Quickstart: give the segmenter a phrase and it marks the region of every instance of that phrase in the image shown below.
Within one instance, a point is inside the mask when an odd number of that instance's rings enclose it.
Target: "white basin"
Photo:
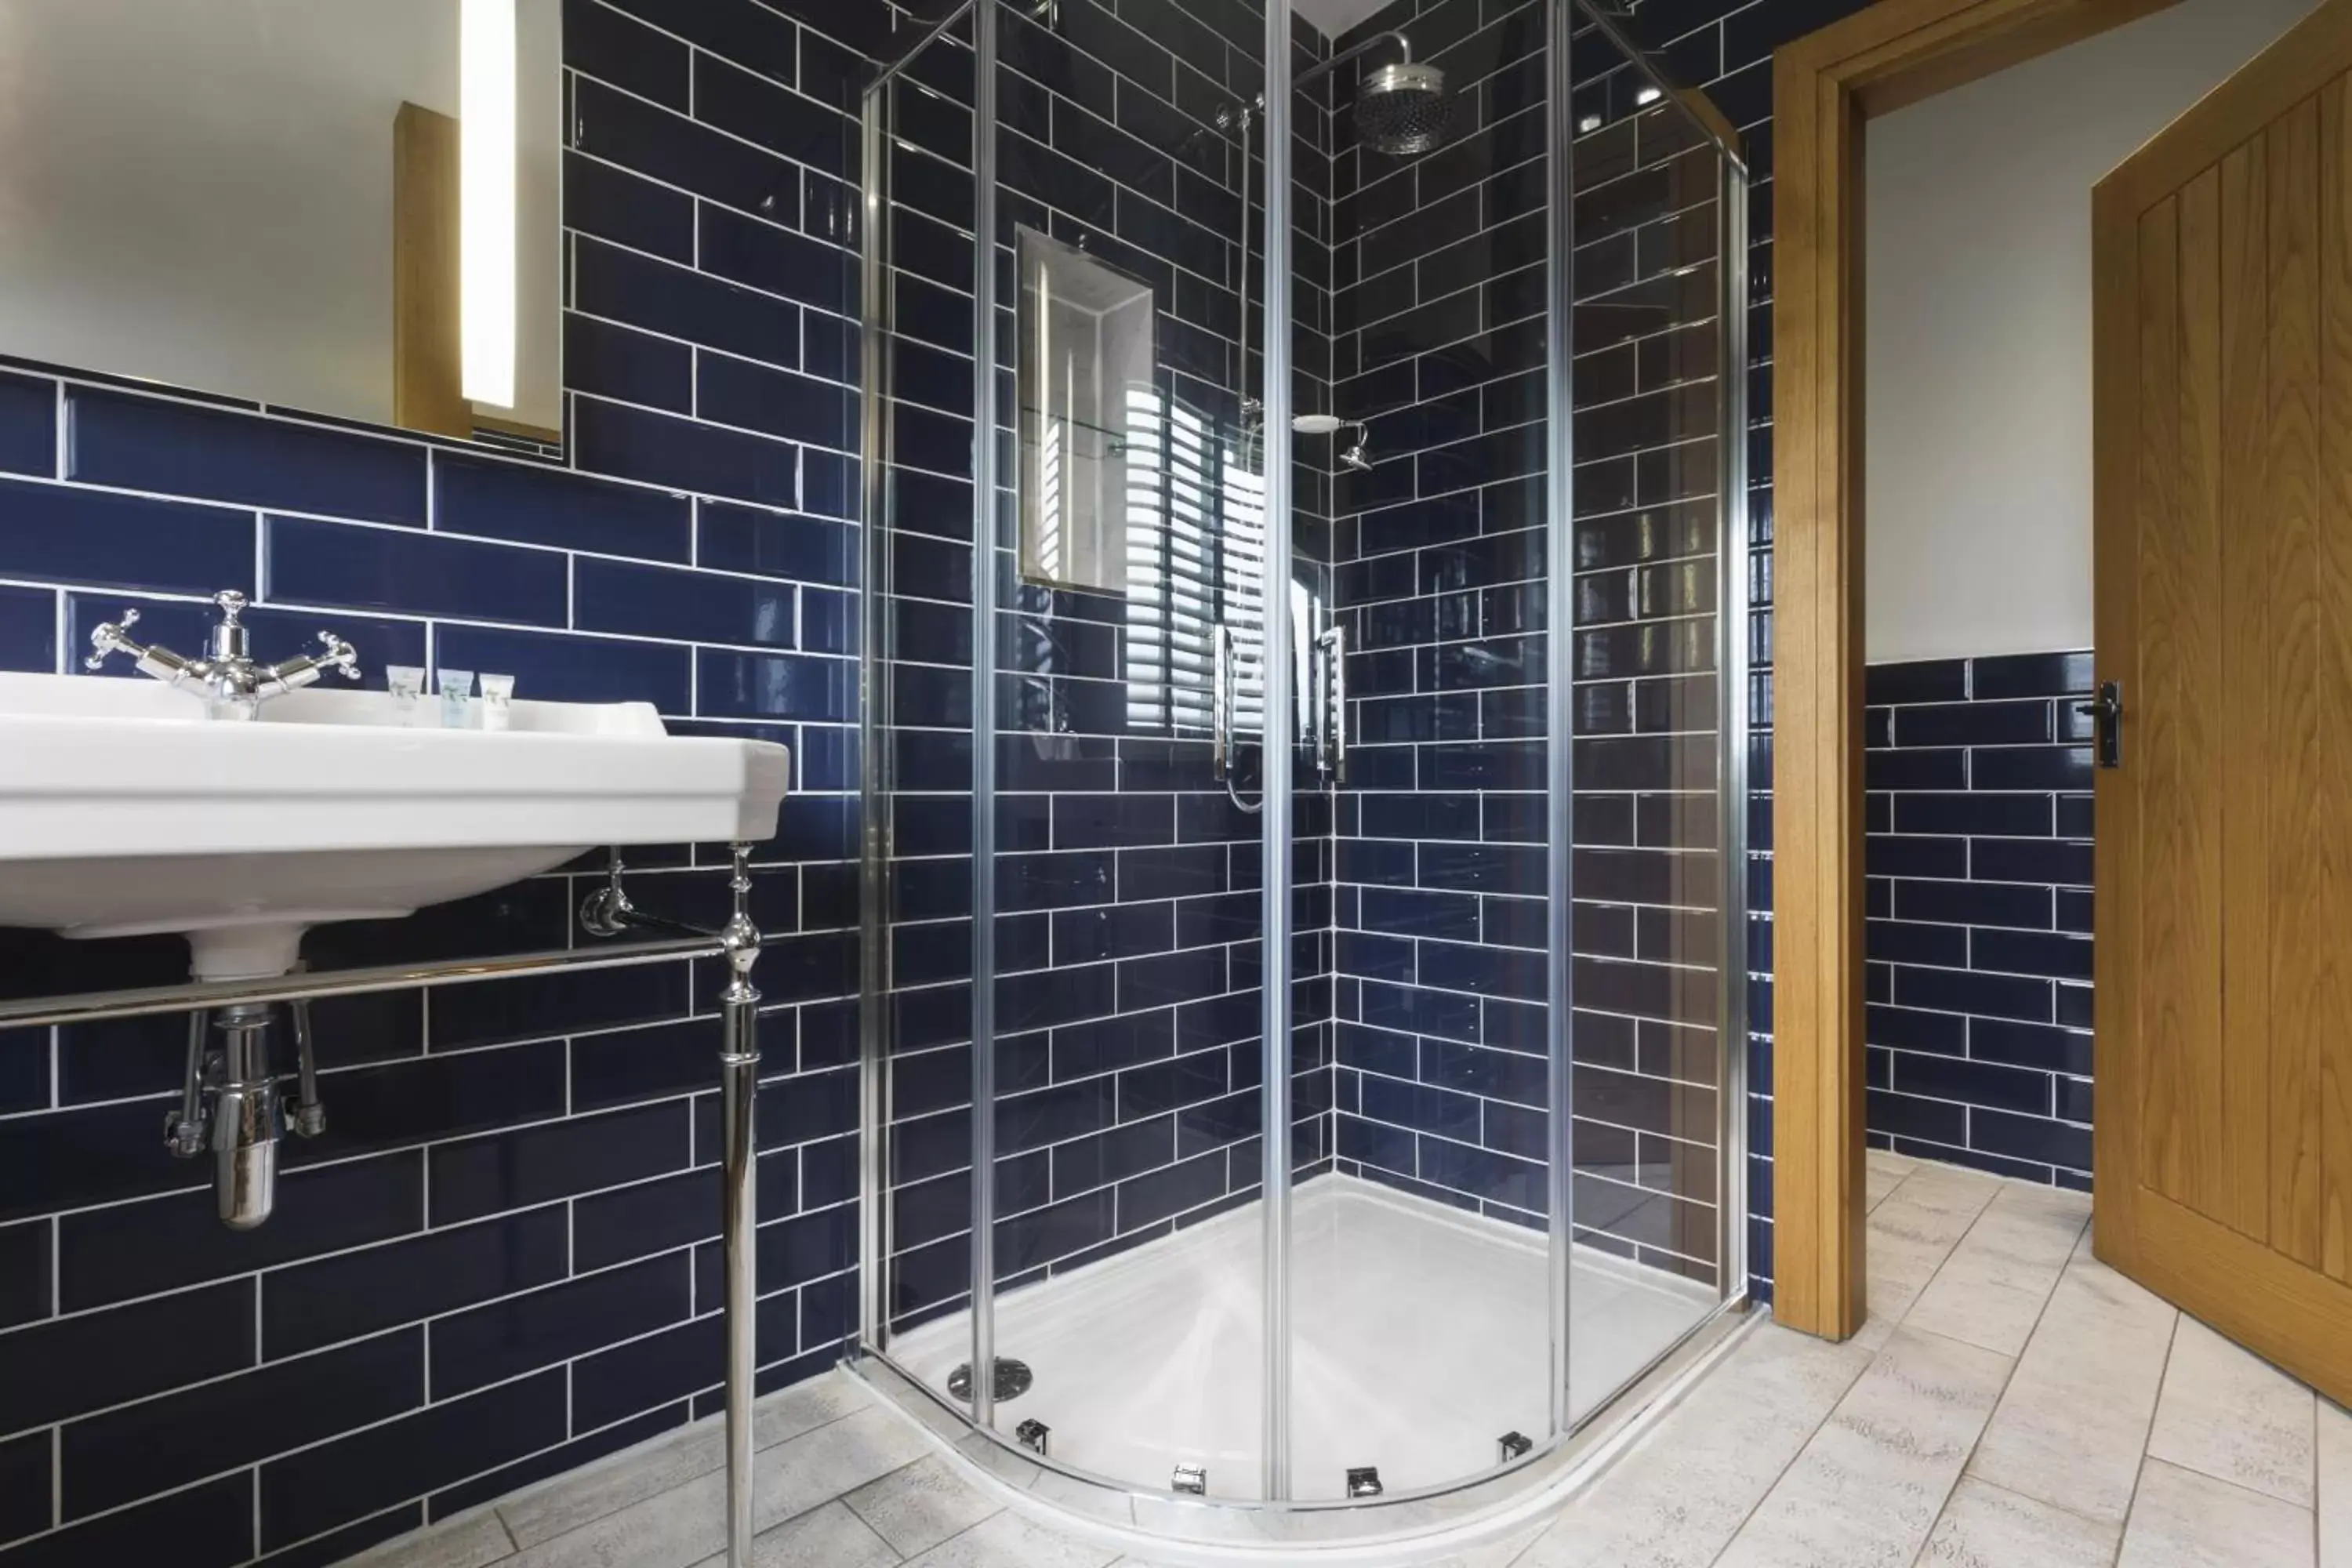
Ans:
[[[187,934],[198,979],[274,976],[294,966],[303,929],[325,921],[398,916],[551,868],[593,847],[767,839],[790,778],[787,749],[766,742],[668,736],[650,705],[515,702],[508,732],[403,727],[389,694],[308,689],[274,699],[253,723],[205,721],[198,700],[149,679],[0,673],[0,924],[47,929],[79,939],[174,931]]]

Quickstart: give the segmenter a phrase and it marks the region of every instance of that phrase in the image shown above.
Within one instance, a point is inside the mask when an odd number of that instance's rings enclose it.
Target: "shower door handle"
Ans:
[[[1337,783],[1345,783],[1349,736],[1348,725],[1347,638],[1344,626],[1335,623],[1316,639],[1325,649],[1328,689],[1326,715],[1321,725],[1320,752],[1325,768]]]

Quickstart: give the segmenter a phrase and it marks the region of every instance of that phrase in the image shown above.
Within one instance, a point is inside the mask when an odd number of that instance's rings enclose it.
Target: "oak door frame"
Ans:
[[[1863,183],[1867,121],[2168,7],[2178,0],[1882,0],[1775,53],[1774,803],[1773,1313],[1781,1324],[1834,1340],[1853,1335],[1865,1318],[1864,850]]]

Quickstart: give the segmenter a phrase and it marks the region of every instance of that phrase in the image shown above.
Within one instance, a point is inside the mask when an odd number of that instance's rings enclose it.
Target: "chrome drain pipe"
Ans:
[[[272,1212],[283,1120],[278,1086],[270,1071],[268,1034],[271,1020],[268,1006],[248,1005],[224,1009],[217,1021],[225,1037],[222,1079],[214,1098],[211,1118],[211,1146],[214,1153],[217,1216],[231,1230],[248,1231],[263,1224]]]

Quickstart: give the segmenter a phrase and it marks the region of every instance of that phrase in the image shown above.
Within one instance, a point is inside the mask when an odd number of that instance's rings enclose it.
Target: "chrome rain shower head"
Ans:
[[[1432,151],[1445,140],[1452,122],[1452,99],[1446,89],[1445,73],[1436,66],[1408,61],[1384,66],[1365,73],[1355,101],[1354,122],[1363,143],[1386,155],[1413,155]]]

